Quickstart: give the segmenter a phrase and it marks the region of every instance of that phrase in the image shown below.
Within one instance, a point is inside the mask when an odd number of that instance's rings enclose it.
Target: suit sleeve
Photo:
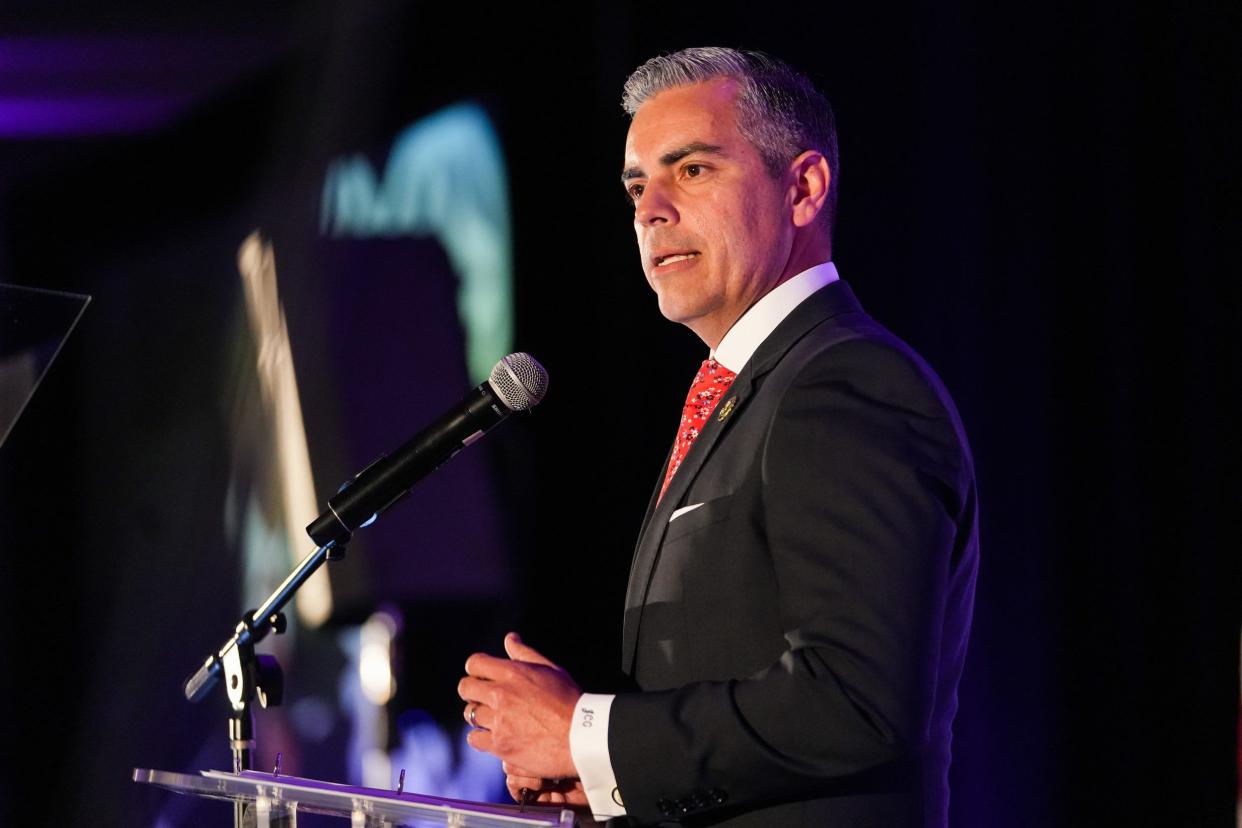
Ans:
[[[646,823],[720,807],[741,808],[849,791],[852,784],[871,784],[916,755],[929,741],[947,589],[961,517],[973,482],[963,438],[936,380],[917,358],[893,345],[863,339],[826,348],[809,360],[782,392],[754,473],[762,476],[755,520],[762,521],[777,585],[786,650],[760,673],[733,680],[692,683],[672,690],[619,695],[613,705],[608,741],[619,787],[630,815]]]

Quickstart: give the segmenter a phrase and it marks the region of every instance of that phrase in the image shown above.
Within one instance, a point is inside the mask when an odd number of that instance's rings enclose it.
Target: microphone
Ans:
[[[328,508],[305,529],[314,542],[321,547],[331,543],[344,543],[356,529],[367,525],[408,493],[414,484],[513,413],[528,410],[541,401],[546,394],[548,379],[546,370],[528,353],[515,353],[505,357],[496,364],[487,381],[477,386],[447,412],[391,454],[382,456],[359,473],[329,500]]]

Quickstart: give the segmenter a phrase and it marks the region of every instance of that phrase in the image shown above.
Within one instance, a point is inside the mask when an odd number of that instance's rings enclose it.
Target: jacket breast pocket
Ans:
[[[726,519],[729,515],[732,498],[731,494],[707,500],[700,506],[679,516],[670,522],[666,531],[663,542],[667,544],[679,538],[693,533]]]

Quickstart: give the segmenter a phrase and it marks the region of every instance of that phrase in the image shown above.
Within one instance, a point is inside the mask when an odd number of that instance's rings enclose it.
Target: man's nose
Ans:
[[[636,224],[647,226],[665,223],[675,223],[678,219],[678,214],[674,205],[662,186],[655,182],[649,181],[645,186],[636,206],[635,217]]]

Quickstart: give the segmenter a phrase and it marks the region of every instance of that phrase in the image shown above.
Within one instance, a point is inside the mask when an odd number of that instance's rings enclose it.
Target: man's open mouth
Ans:
[[[697,251],[688,251],[657,256],[654,261],[656,267],[663,266],[698,257],[701,254]]]

